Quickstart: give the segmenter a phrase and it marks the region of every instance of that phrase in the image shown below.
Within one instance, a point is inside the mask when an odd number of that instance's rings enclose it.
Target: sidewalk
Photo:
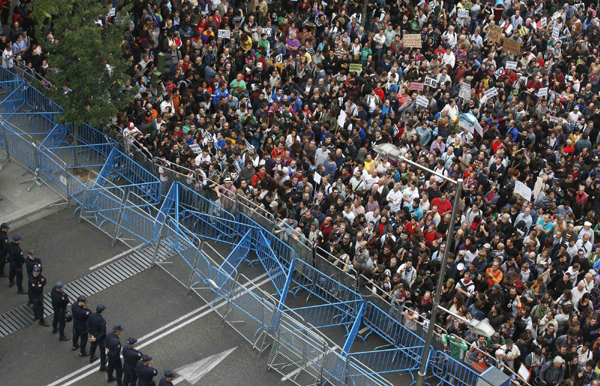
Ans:
[[[40,186],[34,185],[28,193],[27,189],[31,186],[32,182],[20,184],[21,181],[32,178],[32,174],[28,172],[23,176],[21,176],[24,170],[22,166],[14,161],[6,163],[0,172],[0,213],[0,223],[7,223],[11,224],[26,217],[43,211],[51,213],[48,209],[49,205],[65,202],[62,198],[46,185]]]

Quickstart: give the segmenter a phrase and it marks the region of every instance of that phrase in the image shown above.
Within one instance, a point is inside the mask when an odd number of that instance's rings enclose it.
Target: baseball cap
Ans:
[[[96,308],[97,313],[98,312],[101,312],[105,310],[107,308],[106,306],[102,304],[98,304]]]
[[[35,250],[31,249],[33,250],[29,250],[28,253],[30,255],[35,255]]]
[[[84,295],[80,295],[77,299],[78,302],[87,302],[87,297]]]
[[[21,237],[18,235],[13,235],[13,241],[17,241],[21,240]]]
[[[113,327],[113,331],[123,331],[123,329],[121,325],[119,324],[115,324]]]
[[[152,359],[153,358],[147,355],[143,355],[141,358],[141,360],[145,362],[147,361],[151,361]]]
[[[36,274],[41,272],[41,268],[38,266],[34,266],[33,271],[33,273],[37,273]]]
[[[164,374],[164,377],[167,378],[176,378],[177,376],[177,375],[174,371],[170,370],[166,370]]]
[[[129,337],[126,342],[128,344],[133,344],[137,343],[137,339],[130,337]]]
[[[0,229],[5,229],[10,230],[10,228],[8,224],[7,223],[4,223],[0,224]]]
[[[65,285],[62,282],[58,281],[57,283],[56,281],[55,287],[58,289],[63,290],[65,289]]]

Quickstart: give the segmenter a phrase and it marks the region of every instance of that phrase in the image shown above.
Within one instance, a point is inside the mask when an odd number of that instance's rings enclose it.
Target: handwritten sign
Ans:
[[[437,86],[437,80],[433,78],[430,77],[426,77],[424,83],[425,86],[428,86],[432,88],[436,88]]]
[[[497,43],[501,43],[502,42],[503,34],[503,28],[497,25],[493,24],[491,24],[488,29],[487,32],[487,40]]]
[[[469,18],[470,16],[470,14],[468,10],[464,9],[458,9],[457,12],[457,16],[460,18]]]
[[[459,97],[465,100],[470,99],[471,97],[471,86],[470,84],[465,82],[461,82],[460,86]]]
[[[495,75],[496,79],[500,78],[503,74],[504,76],[504,67],[503,69],[502,67],[497,70],[496,71],[494,75]]]
[[[484,92],[485,95],[488,99],[493,97],[497,95],[498,95],[498,91],[496,87],[494,87],[489,89]]]
[[[513,70],[517,68],[517,62],[515,61],[507,61],[506,64],[505,68],[508,69],[513,69]]]
[[[509,39],[504,39],[503,46],[503,50],[515,55],[519,55],[521,52],[521,43],[515,40]]]
[[[405,47],[414,48],[422,48],[422,44],[421,35],[419,34],[406,34],[404,37],[404,45]]]
[[[530,201],[531,199],[532,194],[532,190],[526,185],[520,181],[515,181],[515,185],[514,192],[524,198],[525,200]]]
[[[545,17],[540,20],[540,26],[541,28],[545,28],[547,25],[547,18]]]
[[[424,84],[419,82],[411,82],[410,85],[410,90],[415,90],[422,91],[424,87]]]
[[[416,105],[420,107],[427,108],[429,105],[429,100],[424,96],[417,96],[416,103]]]
[[[543,87],[545,88],[540,88],[537,94],[538,97],[543,97],[548,95],[548,87]]]
[[[351,72],[355,72],[360,73],[362,70],[362,64],[358,63],[351,63],[349,66],[349,71]]]
[[[560,35],[560,28],[561,26],[557,24],[555,24],[552,31],[552,35],[551,35],[554,40],[558,40]]]
[[[229,39],[230,37],[230,32],[232,31],[225,29],[219,29],[218,32],[218,38],[224,38]]]

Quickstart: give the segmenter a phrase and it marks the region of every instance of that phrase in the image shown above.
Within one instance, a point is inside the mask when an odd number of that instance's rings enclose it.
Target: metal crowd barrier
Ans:
[[[252,243],[253,231],[249,229],[244,236],[240,239],[234,249],[230,253],[220,268],[226,272],[231,275],[247,257],[252,248]]]
[[[441,351],[434,351],[430,361],[430,369],[435,376],[440,380],[439,385],[447,384],[453,386],[477,386],[480,375],[479,373]]]

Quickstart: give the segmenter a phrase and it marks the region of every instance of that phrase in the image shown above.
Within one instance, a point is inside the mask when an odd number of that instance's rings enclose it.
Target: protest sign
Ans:
[[[471,97],[471,85],[467,83],[463,82],[461,82],[460,86],[459,97],[465,100],[470,99]]]
[[[551,35],[554,40],[558,40],[560,35],[560,25],[555,24],[552,31],[552,35]]]
[[[494,24],[492,24],[488,27],[487,34],[487,40],[497,43],[501,43],[502,41],[503,35],[503,31],[502,27],[499,26]]]
[[[522,37],[527,35],[528,33],[528,29],[524,27],[522,27],[519,31],[519,35]]]
[[[513,70],[517,68],[517,62],[515,61],[507,61],[506,64],[506,69],[513,69]]]
[[[495,75],[496,79],[500,78],[503,74],[504,76],[504,67],[503,69],[502,67],[497,70],[496,71],[494,75]]]
[[[229,39],[230,37],[230,32],[232,31],[225,29],[219,29],[218,32],[218,38],[224,38]]]
[[[433,78],[427,77],[426,76],[424,83],[425,86],[430,86],[428,87],[436,88],[437,86],[437,80]]]
[[[470,14],[468,10],[464,9],[458,9],[457,14],[458,17],[461,18],[469,18],[470,16]]]
[[[411,82],[410,85],[410,90],[415,90],[422,91],[424,87],[424,84],[419,82]]]
[[[276,63],[282,63],[283,58],[283,54],[280,54],[276,56]]]
[[[508,52],[514,55],[519,55],[521,52],[521,43],[515,40],[509,39],[504,39],[503,46],[503,50]]]
[[[545,28],[547,25],[547,18],[545,17],[540,20],[540,26],[541,28]]]
[[[543,97],[548,95],[548,87],[543,87],[545,88],[540,88],[537,94],[538,97]]]
[[[485,95],[488,99],[497,95],[498,95],[498,91],[496,87],[494,87],[489,89],[484,92]]]
[[[352,72],[356,72],[360,73],[362,70],[362,64],[358,63],[351,63],[349,66],[349,71]]]
[[[424,96],[417,96],[416,102],[417,106],[421,107],[426,108],[429,106],[429,100]]]
[[[532,190],[526,185],[520,181],[516,180],[518,181],[515,181],[515,185],[514,192],[524,198],[525,200],[530,201],[531,199],[532,194]]]
[[[421,34],[406,34],[404,37],[404,46],[410,48],[422,48]]]

